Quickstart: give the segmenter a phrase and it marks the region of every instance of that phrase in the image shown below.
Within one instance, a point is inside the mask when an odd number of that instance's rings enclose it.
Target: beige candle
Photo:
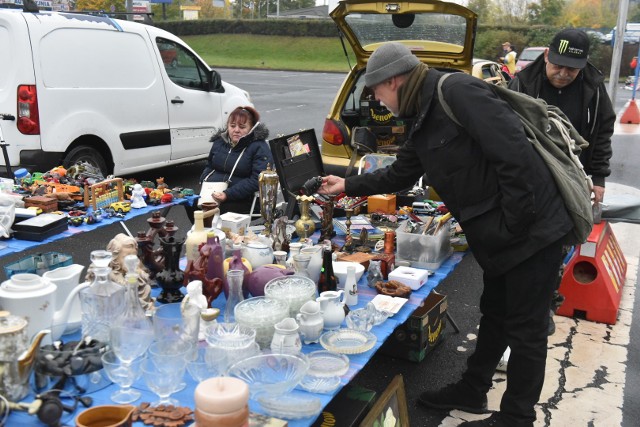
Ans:
[[[195,390],[194,397],[196,408],[194,413],[196,424],[200,426],[214,425],[218,427],[243,427],[248,425],[249,408],[248,410],[249,389],[248,385],[240,379],[227,377],[213,377],[199,383]]]

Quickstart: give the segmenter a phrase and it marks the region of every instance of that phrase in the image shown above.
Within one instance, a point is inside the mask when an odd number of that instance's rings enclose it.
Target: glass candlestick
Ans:
[[[279,180],[277,173],[271,169],[271,165],[267,164],[267,169],[261,172],[258,179],[261,214],[265,222],[265,227],[264,234],[267,236],[271,236],[272,230],[272,226],[277,199],[277,195]]]

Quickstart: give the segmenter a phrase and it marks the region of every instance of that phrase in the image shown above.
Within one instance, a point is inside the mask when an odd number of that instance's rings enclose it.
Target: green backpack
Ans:
[[[591,232],[593,225],[593,215],[591,201],[591,195],[593,184],[590,177],[586,174],[578,156],[588,143],[578,132],[559,108],[548,104],[543,100],[496,85],[490,85],[495,94],[510,105],[521,121],[528,139],[547,165],[555,181],[566,208],[574,224],[574,227],[566,244],[580,244],[585,242]],[[450,74],[445,74],[439,79],[437,88],[440,104],[449,118],[460,127],[461,125],[442,95],[442,84]]]

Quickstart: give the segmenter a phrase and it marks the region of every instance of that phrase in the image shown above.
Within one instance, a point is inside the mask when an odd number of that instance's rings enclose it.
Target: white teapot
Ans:
[[[64,331],[73,299],[80,290],[90,285],[88,282],[77,285],[67,296],[61,309],[56,311],[56,296],[57,286],[50,281],[35,274],[27,273],[14,274],[11,278],[0,285],[0,306],[13,314],[25,317],[28,322],[27,334],[30,338],[43,329],[52,329],[51,339],[54,341],[58,340]]]

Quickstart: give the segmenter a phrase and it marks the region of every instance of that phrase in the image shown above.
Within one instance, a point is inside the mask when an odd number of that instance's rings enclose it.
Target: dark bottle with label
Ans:
[[[337,280],[333,270],[332,259],[332,250],[328,249],[323,249],[323,263],[320,276],[318,283],[318,293],[326,291],[333,291],[337,290]]]

